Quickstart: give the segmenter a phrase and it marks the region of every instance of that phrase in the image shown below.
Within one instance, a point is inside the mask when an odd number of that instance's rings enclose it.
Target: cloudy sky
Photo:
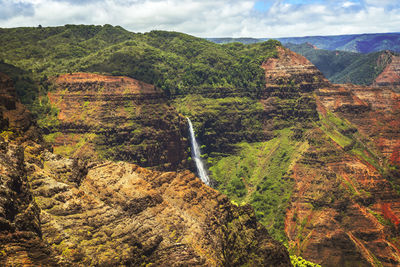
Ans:
[[[400,0],[242,0],[104,0],[0,0],[0,27],[37,26],[55,26],[69,24],[92,24],[101,25],[106,24],[119,25],[133,32],[146,32],[154,29],[179,31],[201,37],[282,37],[316,35],[323,35],[388,32],[400,32]]]

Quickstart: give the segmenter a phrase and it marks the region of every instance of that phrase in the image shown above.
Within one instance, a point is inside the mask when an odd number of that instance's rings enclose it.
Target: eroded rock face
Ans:
[[[316,108],[315,100],[312,95],[313,91],[319,88],[330,85],[329,81],[323,76],[321,72],[304,57],[289,50],[283,47],[277,47],[278,54],[277,58],[270,58],[263,63],[261,67],[265,70],[266,83],[266,87],[261,97],[261,101],[265,110],[265,116],[273,120],[284,121],[280,124],[284,125],[291,121],[299,121],[318,120],[318,115]]]
[[[400,130],[400,94],[389,87],[370,87],[347,84],[345,85],[337,85],[327,88],[323,88],[317,91],[318,99],[323,114],[327,110],[334,112],[346,119],[366,138],[382,153],[383,159],[389,160],[393,163],[398,164],[397,156],[399,152]]]
[[[397,165],[398,144],[400,139],[399,114],[399,94],[387,87],[369,87],[346,84],[320,88],[316,91],[318,108],[321,118],[319,129],[313,129],[308,136],[310,147],[294,167],[292,176],[296,182],[290,208],[287,213],[286,222],[286,230],[292,247],[298,253],[325,266],[372,266],[379,262],[385,266],[398,266],[400,262],[399,244],[395,241],[399,234],[398,228],[400,212],[399,208],[400,196],[395,190],[386,173],[387,163]]]
[[[297,91],[304,92],[311,92],[318,88],[329,85],[330,83],[316,67],[304,57],[286,48],[278,46],[277,48],[278,52],[278,58],[270,58],[260,66],[265,69],[266,83],[266,90],[263,97],[274,96],[279,94],[283,95],[285,92],[282,87],[286,87],[291,84],[299,89]]]
[[[27,132],[30,127],[34,124],[31,113],[21,104],[17,98],[15,90],[13,86],[13,81],[6,75],[0,72],[0,116],[1,114],[0,123],[0,129],[4,129],[11,128],[16,132],[18,131]]]
[[[94,159],[105,158],[117,160],[124,160],[137,163],[141,166],[167,170],[174,170],[184,167],[188,156],[186,150],[188,144],[185,138],[187,129],[185,119],[179,115],[174,108],[170,106],[162,92],[151,85],[126,77],[107,76],[84,73],[76,73],[59,76],[53,82],[56,90],[49,93],[49,97],[53,106],[59,109],[58,117],[58,126],[50,129],[48,137],[53,142],[55,151],[64,155]]]
[[[295,185],[290,206],[286,216],[285,229],[289,239],[290,247],[297,253],[324,266],[373,266],[378,261],[385,266],[396,266],[400,263],[399,244],[393,241],[398,234],[397,227],[384,217],[382,208],[384,203],[397,208],[400,198],[391,185],[376,168],[364,160],[344,151],[339,145],[334,143],[318,128],[309,133],[308,138],[311,145],[292,170]]]
[[[47,243],[42,240],[42,234],[40,222],[40,210],[35,201],[30,187],[24,167],[24,152],[21,146],[14,144],[8,142],[0,137],[0,265],[5,266],[23,266],[44,265],[49,266],[55,264],[51,256],[51,250]]]
[[[386,86],[399,87],[400,85],[400,56],[396,55],[389,51],[386,51],[386,53],[380,57],[388,57],[390,62],[385,68],[382,72],[375,80],[372,86]]]
[[[41,239],[42,234],[40,223],[40,210],[35,201],[28,181],[24,165],[24,145],[38,138],[38,133],[34,126],[31,115],[21,103],[17,100],[12,81],[4,74],[0,73],[0,187],[0,265],[7,266],[50,265],[55,264],[51,257],[51,251],[47,244]]]
[[[205,185],[193,174],[188,171],[178,173],[172,172],[162,173],[141,168],[136,165],[122,162],[116,163],[109,162],[88,166],[88,172],[79,187],[65,180],[73,168],[71,163],[62,158],[46,153],[46,166],[42,169],[32,166],[35,171],[30,175],[33,191],[41,210],[41,225],[44,238],[53,248],[58,262],[65,264],[104,265],[115,265],[120,264],[136,266],[151,263],[157,265],[170,264],[178,266],[185,265],[194,265],[211,266],[220,264],[227,260],[232,262],[284,266],[289,264],[288,256],[283,247],[271,239],[263,227],[256,222],[253,211],[247,207],[239,208],[232,206],[227,198]],[[226,252],[226,259],[222,255]]]

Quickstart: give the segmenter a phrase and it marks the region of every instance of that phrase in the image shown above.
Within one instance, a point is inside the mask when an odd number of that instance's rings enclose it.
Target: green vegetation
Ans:
[[[382,225],[385,225],[391,227],[395,228],[394,227],[394,226],[392,222],[388,219],[387,219],[383,216],[374,211],[369,208],[367,208],[367,211],[375,217]]]
[[[321,267],[321,265],[313,263],[302,258],[302,257],[294,255],[291,255],[290,257],[292,265],[295,267]]]
[[[294,164],[301,152],[307,148],[307,142],[295,141],[292,137],[293,132],[289,127],[277,132],[277,137],[267,142],[249,144],[243,143],[237,145],[237,154],[224,157],[217,157],[208,159],[211,166],[212,178],[216,180],[218,189],[228,195],[236,202],[240,204],[250,203],[254,208],[258,219],[267,227],[274,238],[281,241],[286,241],[286,236],[284,230],[284,221],[287,205],[292,191],[293,183],[288,176],[292,164]]]
[[[350,83],[363,85],[367,85],[371,84],[390,62],[390,55],[385,52],[376,52],[368,54],[361,54],[352,52],[324,50],[320,49],[315,49],[312,45],[304,43],[299,45],[291,44],[286,44],[287,47],[296,52],[304,56],[314,64],[324,75],[327,78],[334,83]]]
[[[31,71],[27,71],[6,63],[0,61],[0,72],[6,74],[12,79],[17,95],[21,102],[25,104],[37,118],[39,126],[45,128],[58,124],[56,117],[59,111],[50,105],[47,95],[47,91],[49,90],[50,86],[46,75],[39,77],[38,75],[34,75]]]
[[[189,95],[183,98],[179,98],[174,101],[174,105],[179,112],[191,119],[195,129],[196,134],[200,142],[206,146],[201,151],[206,154],[217,152],[229,153],[233,150],[234,144],[244,141],[253,142],[265,140],[265,136],[262,123],[263,107],[259,101],[246,97],[206,98],[200,95]]]
[[[376,167],[379,170],[383,169],[379,163],[379,153],[374,149],[372,149],[362,141],[362,136],[357,132],[356,128],[351,125],[347,120],[340,118],[332,112],[327,111],[326,115],[320,114],[320,119],[319,126],[325,133],[329,137],[346,151]]]
[[[34,74],[52,76],[63,73],[81,71],[105,73],[115,75],[126,75],[155,85],[161,88],[169,95],[178,95],[196,92],[200,93],[205,89],[234,88],[243,94],[255,97],[259,94],[264,85],[264,74],[260,66],[261,62],[266,58],[275,55],[275,47],[280,44],[276,41],[270,41],[251,45],[233,44],[222,46],[199,38],[176,32],[154,31],[143,34],[129,32],[120,27],[114,27],[110,25],[98,26],[72,25],[67,25],[60,27],[0,29],[0,59]]]

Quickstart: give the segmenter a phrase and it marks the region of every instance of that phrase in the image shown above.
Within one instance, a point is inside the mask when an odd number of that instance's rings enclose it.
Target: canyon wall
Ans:
[[[274,92],[284,98],[285,89],[298,85],[295,93],[307,91],[300,88],[308,88],[316,104],[308,105],[317,114],[317,118],[303,135],[308,148],[304,150],[287,173],[287,178],[294,181],[293,189],[286,214],[285,228],[290,250],[294,253],[325,266],[373,266],[381,264],[385,266],[398,266],[400,259],[398,236],[400,194],[396,191],[399,174],[398,163],[399,121],[399,95],[393,87],[397,86],[395,81],[390,87],[369,87],[349,85],[334,85],[325,81],[320,74],[307,60],[287,50],[281,50],[279,59],[269,60],[262,65],[266,72],[267,86],[265,92],[266,96],[273,96]],[[320,82],[309,85],[313,79]],[[297,116],[296,120],[301,120],[303,116]]]
[[[46,138],[53,144],[55,152],[63,155],[82,158],[122,160],[137,163],[144,167],[151,167],[164,170],[172,170],[181,169],[186,166],[188,142],[186,138],[187,134],[186,120],[177,113],[170,105],[163,93],[152,85],[128,77],[116,76],[108,76],[84,73],[75,73],[60,76],[52,79],[54,90],[48,93],[51,105],[58,110],[56,119],[49,116],[45,119],[49,120]]]

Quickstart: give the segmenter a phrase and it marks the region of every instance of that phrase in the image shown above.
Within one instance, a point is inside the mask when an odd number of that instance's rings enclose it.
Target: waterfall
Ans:
[[[192,158],[194,159],[200,179],[207,185],[209,185],[210,181],[205,168],[202,160],[201,157],[200,149],[196,140],[192,124],[189,118],[187,116],[187,120],[189,125],[190,136],[191,142],[191,146]]]

